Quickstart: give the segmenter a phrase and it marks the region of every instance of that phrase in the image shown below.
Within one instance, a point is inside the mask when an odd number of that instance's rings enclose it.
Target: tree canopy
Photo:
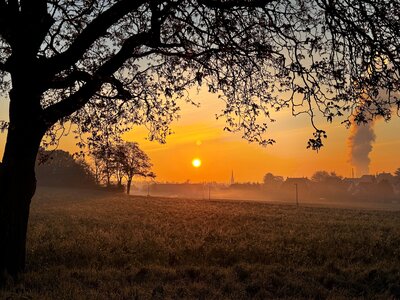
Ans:
[[[151,170],[152,165],[150,159],[144,151],[140,149],[139,144],[135,142],[113,141],[102,140],[104,143],[94,143],[91,140],[91,146],[90,155],[93,160],[93,173],[98,184],[104,184],[108,187],[112,187],[112,179],[116,180],[118,188],[122,188],[122,180],[125,179],[127,184],[126,192],[129,194],[133,177],[136,176],[155,178],[155,174]]]
[[[281,184],[284,180],[282,176],[276,176],[271,173],[266,173],[263,178],[263,183],[266,185],[276,185]]]
[[[136,176],[155,178],[156,176],[151,170],[152,164],[150,161],[150,159],[144,151],[139,148],[139,144],[134,142],[125,142],[116,145],[115,154],[117,164],[121,170],[122,176],[126,179],[127,183],[127,194],[130,194],[131,185],[133,177]]]
[[[36,166],[36,172],[38,183],[39,185],[71,187],[82,187],[89,188],[95,186],[95,179],[92,173],[91,173],[89,165],[82,159],[76,159],[69,153],[63,150],[47,151],[42,149],[39,154],[40,156],[45,158],[43,161],[39,160]]]
[[[338,175],[334,172],[321,171],[317,171],[311,176],[312,181],[320,183],[326,182],[324,183],[340,182],[342,179],[342,177]]]
[[[317,114],[331,121],[336,117],[347,123],[353,119],[357,122],[366,122],[378,114],[388,120],[398,108],[399,70],[399,2],[386,0],[304,1],[260,0],[193,0],[141,1],[120,0],[84,1],[50,0],[31,1],[1,0],[0,5],[0,71],[3,90],[8,91],[10,82],[17,87],[18,77],[29,76],[30,88],[39,95],[40,101],[32,106],[46,127],[53,127],[49,132],[55,143],[57,128],[70,120],[80,125],[79,133],[92,132],[101,134],[99,123],[118,124],[121,130],[136,124],[147,124],[151,138],[164,140],[169,131],[169,124],[179,113],[178,99],[190,100],[188,89],[194,86],[201,86],[221,96],[227,103],[221,114],[227,121],[226,131],[242,131],[244,138],[264,144],[274,143],[273,139],[264,135],[274,111],[289,107],[295,115],[303,113],[308,114],[315,129],[314,137],[310,139],[309,146],[316,149],[321,147],[325,133],[314,121]],[[24,74],[18,75],[17,61],[23,58],[25,65]]]

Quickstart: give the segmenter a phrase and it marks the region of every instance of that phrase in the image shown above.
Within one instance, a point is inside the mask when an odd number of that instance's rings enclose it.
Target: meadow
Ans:
[[[98,191],[40,188],[33,200],[29,227],[27,271],[16,284],[10,284],[0,291],[0,298],[9,299],[234,299],[268,299],[272,298],[295,299],[303,298],[334,299],[362,298],[385,299],[400,299],[400,211],[371,210],[299,206],[246,201],[173,199],[152,197],[138,197],[119,195]]]

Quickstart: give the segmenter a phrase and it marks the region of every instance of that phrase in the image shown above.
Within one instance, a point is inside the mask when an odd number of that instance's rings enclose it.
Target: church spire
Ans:
[[[233,185],[235,183],[234,178],[233,170],[232,169],[231,175],[230,184]]]

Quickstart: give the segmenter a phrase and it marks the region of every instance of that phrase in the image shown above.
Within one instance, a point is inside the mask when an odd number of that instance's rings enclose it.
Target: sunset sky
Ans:
[[[263,175],[268,172],[278,175],[294,177],[310,176],[317,170],[335,171],[345,177],[351,177],[351,167],[349,160],[347,140],[350,131],[338,122],[331,124],[323,123],[323,128],[327,130],[328,136],[323,149],[318,152],[306,149],[307,140],[311,136],[313,131],[305,116],[292,117],[289,111],[278,112],[272,116],[278,121],[271,125],[268,135],[278,142],[273,146],[262,147],[256,144],[252,144],[242,139],[240,134],[235,134],[223,131],[224,120],[215,120],[215,116],[224,105],[215,95],[204,92],[192,96],[194,100],[201,103],[201,107],[197,108],[187,104],[182,105],[181,118],[173,123],[172,129],[175,133],[168,137],[166,144],[146,141],[147,132],[145,128],[139,127],[124,136],[126,140],[139,142],[140,146],[150,157],[154,165],[153,169],[157,176],[156,181],[171,181],[182,182],[188,180],[192,182],[206,181],[229,182],[232,170],[236,181],[245,182],[250,182],[262,181]],[[400,121],[396,116],[389,124],[379,120],[374,127],[376,138],[371,155],[370,173],[386,171],[393,172],[400,166],[400,157],[396,154],[400,148]],[[71,137],[67,137],[62,140],[59,148],[72,152],[76,150],[75,142]],[[0,105],[0,119],[7,119],[7,103],[3,98]],[[193,168],[192,161],[195,157],[201,159],[202,165],[198,168]],[[1,133],[0,150],[2,155],[4,149],[5,133]]]

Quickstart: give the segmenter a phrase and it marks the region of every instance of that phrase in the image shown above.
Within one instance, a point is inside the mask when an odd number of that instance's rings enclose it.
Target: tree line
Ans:
[[[154,179],[155,175],[151,170],[152,164],[147,154],[140,148],[138,143],[134,142],[119,141],[118,143],[110,144],[100,144],[90,150],[88,154],[89,160],[89,164],[80,154],[76,157],[65,151],[59,150],[48,151],[42,148],[39,153],[39,155],[36,165],[36,171],[39,185],[61,186],[68,187],[105,187],[109,190],[125,191],[129,195],[131,188],[132,180],[134,176],[149,177]],[[126,182],[126,188],[122,183]]]

